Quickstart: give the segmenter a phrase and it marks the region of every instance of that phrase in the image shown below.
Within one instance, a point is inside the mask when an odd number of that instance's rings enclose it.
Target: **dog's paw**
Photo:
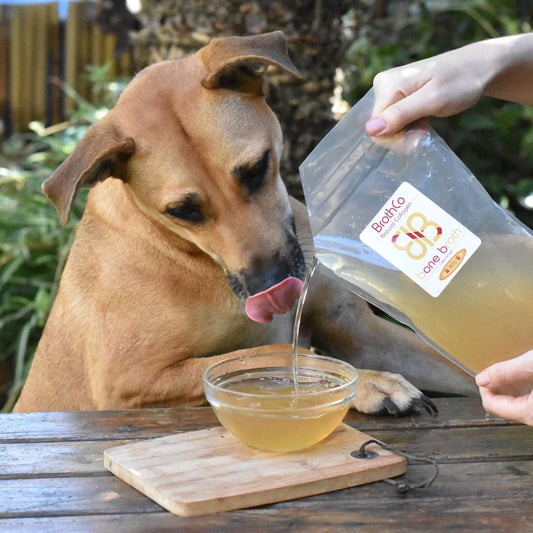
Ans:
[[[353,402],[353,407],[360,412],[368,414],[380,414],[385,413],[398,416],[414,411],[425,410],[431,414],[436,414],[438,410],[434,403],[415,387],[399,374],[369,370],[358,370],[358,384],[356,397]]]

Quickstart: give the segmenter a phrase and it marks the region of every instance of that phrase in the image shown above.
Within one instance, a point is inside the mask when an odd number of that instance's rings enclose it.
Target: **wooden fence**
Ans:
[[[72,104],[60,88],[61,82],[65,82],[83,96],[90,99],[90,90],[85,80],[86,65],[101,65],[110,63],[110,77],[129,76],[132,71],[132,56],[128,53],[118,58],[114,57],[115,35],[103,33],[95,22],[99,7],[99,2],[87,0],[69,2],[66,20],[60,20],[58,2],[17,5],[2,5],[0,0],[0,118],[4,124],[5,134],[26,131],[31,120],[40,120],[49,125],[64,120]]]

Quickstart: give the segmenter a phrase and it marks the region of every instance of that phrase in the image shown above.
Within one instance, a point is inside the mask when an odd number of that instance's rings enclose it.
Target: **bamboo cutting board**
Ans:
[[[256,506],[328,492],[400,475],[405,472],[407,460],[374,444],[366,448],[378,455],[368,460],[350,456],[370,437],[342,423],[328,438],[316,445],[301,451],[286,453],[266,452],[252,449],[242,443],[222,427],[172,435],[124,445],[106,450],[104,454],[104,465],[111,472],[171,512],[183,516],[193,516]]]

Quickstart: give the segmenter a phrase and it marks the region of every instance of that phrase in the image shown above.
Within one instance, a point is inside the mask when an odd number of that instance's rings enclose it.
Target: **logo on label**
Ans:
[[[428,221],[425,215],[416,211],[408,217],[406,223],[407,227],[403,226],[392,236],[392,244],[399,250],[404,250],[413,259],[421,259],[426,255],[428,246],[431,247],[437,242],[442,235],[442,227],[434,221]],[[428,228],[433,228],[433,239],[425,235],[429,235]],[[402,236],[407,239],[401,239]],[[405,244],[400,244],[405,241]]]

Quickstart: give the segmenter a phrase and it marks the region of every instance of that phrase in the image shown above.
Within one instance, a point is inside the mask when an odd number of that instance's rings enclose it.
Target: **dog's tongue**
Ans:
[[[290,277],[260,293],[253,295],[247,299],[245,308],[247,316],[256,322],[265,323],[272,321],[274,314],[283,314],[289,311],[292,307],[295,301],[299,298],[303,285],[302,281],[294,277]]]

